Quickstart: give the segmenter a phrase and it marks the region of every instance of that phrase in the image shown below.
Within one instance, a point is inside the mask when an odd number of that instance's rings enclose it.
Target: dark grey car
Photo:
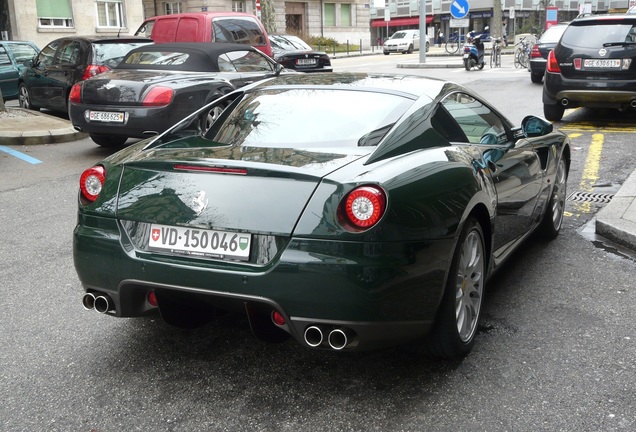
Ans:
[[[62,37],[47,44],[32,61],[28,62],[19,79],[19,103],[22,108],[37,110],[44,108],[66,113],[68,109],[68,97],[71,87],[76,83],[114,68],[130,50],[141,45],[152,43],[151,39],[134,37],[111,38],[99,37],[73,37]]]
[[[548,56],[543,91],[544,116],[550,121],[560,121],[566,108],[586,107],[595,108],[612,108],[623,110],[636,109],[636,40],[636,14],[587,15],[573,20],[566,29],[559,42]]]
[[[556,45],[570,22],[565,22],[552,25],[546,30],[531,50],[528,68],[530,72],[530,76],[532,83],[541,84],[545,73],[547,58],[549,53]]]

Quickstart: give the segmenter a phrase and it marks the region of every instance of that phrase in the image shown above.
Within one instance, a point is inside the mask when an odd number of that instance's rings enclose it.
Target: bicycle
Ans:
[[[531,50],[533,44],[524,37],[518,42],[515,46],[514,62],[515,68],[527,68]]]
[[[445,49],[448,54],[455,54],[459,52],[460,47],[461,43],[459,35],[456,31],[449,36],[449,37],[445,44]]]
[[[496,67],[501,67],[501,38],[496,37],[493,41],[493,44],[490,57],[490,66],[491,68]]]

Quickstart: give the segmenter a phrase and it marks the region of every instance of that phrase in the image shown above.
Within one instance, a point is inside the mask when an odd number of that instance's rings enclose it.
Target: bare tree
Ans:
[[[261,0],[261,21],[265,29],[268,34],[276,34],[276,13],[273,0]]]

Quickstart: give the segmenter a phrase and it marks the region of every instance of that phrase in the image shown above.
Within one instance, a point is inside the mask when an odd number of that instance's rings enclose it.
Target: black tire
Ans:
[[[471,69],[471,62],[469,58],[465,58],[467,59],[464,59],[464,66],[466,71],[470,71]]]
[[[32,96],[27,86],[22,82],[19,86],[19,104],[21,108],[37,111],[39,111],[40,107],[33,104],[32,101]]]
[[[429,42],[427,40],[426,45],[426,52],[429,52],[430,46]]]
[[[409,54],[413,53],[414,49],[413,45],[411,45],[413,44],[409,45],[407,51],[404,51],[403,54]]]
[[[558,163],[556,176],[554,182],[552,193],[548,206],[538,230],[539,235],[546,239],[553,239],[557,237],[561,228],[565,211],[565,205],[567,190],[567,176],[568,176],[566,163],[562,155]]]
[[[483,61],[480,63],[479,63],[477,67],[478,67],[478,70],[482,70],[485,66],[485,62]]]
[[[458,360],[466,356],[472,349],[479,322],[484,292],[487,265],[486,253],[482,228],[476,219],[472,217],[465,222],[454,253],[445,290],[435,323],[425,341],[425,348],[433,356],[451,360]]]
[[[116,136],[110,136],[104,135],[90,134],[90,138],[97,144],[104,147],[115,147],[122,146],[127,141],[128,137]]]
[[[543,79],[543,75],[541,74],[532,73],[530,74],[531,82],[537,84],[541,84]]]
[[[390,53],[391,52],[384,51],[383,54],[385,55],[389,55]]]
[[[544,115],[547,120],[552,121],[560,121],[564,114],[565,109],[563,106],[557,105],[544,104]]]

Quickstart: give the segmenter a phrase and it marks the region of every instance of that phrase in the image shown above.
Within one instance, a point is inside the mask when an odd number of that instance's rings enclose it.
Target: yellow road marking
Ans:
[[[604,134],[596,133],[592,137],[592,141],[588,150],[588,154],[579,187],[582,191],[592,192],[594,184],[596,183],[599,177],[600,161],[604,140]],[[575,203],[574,206],[580,211],[586,213],[591,213],[592,209],[592,204],[589,202],[583,202],[581,203]]]

